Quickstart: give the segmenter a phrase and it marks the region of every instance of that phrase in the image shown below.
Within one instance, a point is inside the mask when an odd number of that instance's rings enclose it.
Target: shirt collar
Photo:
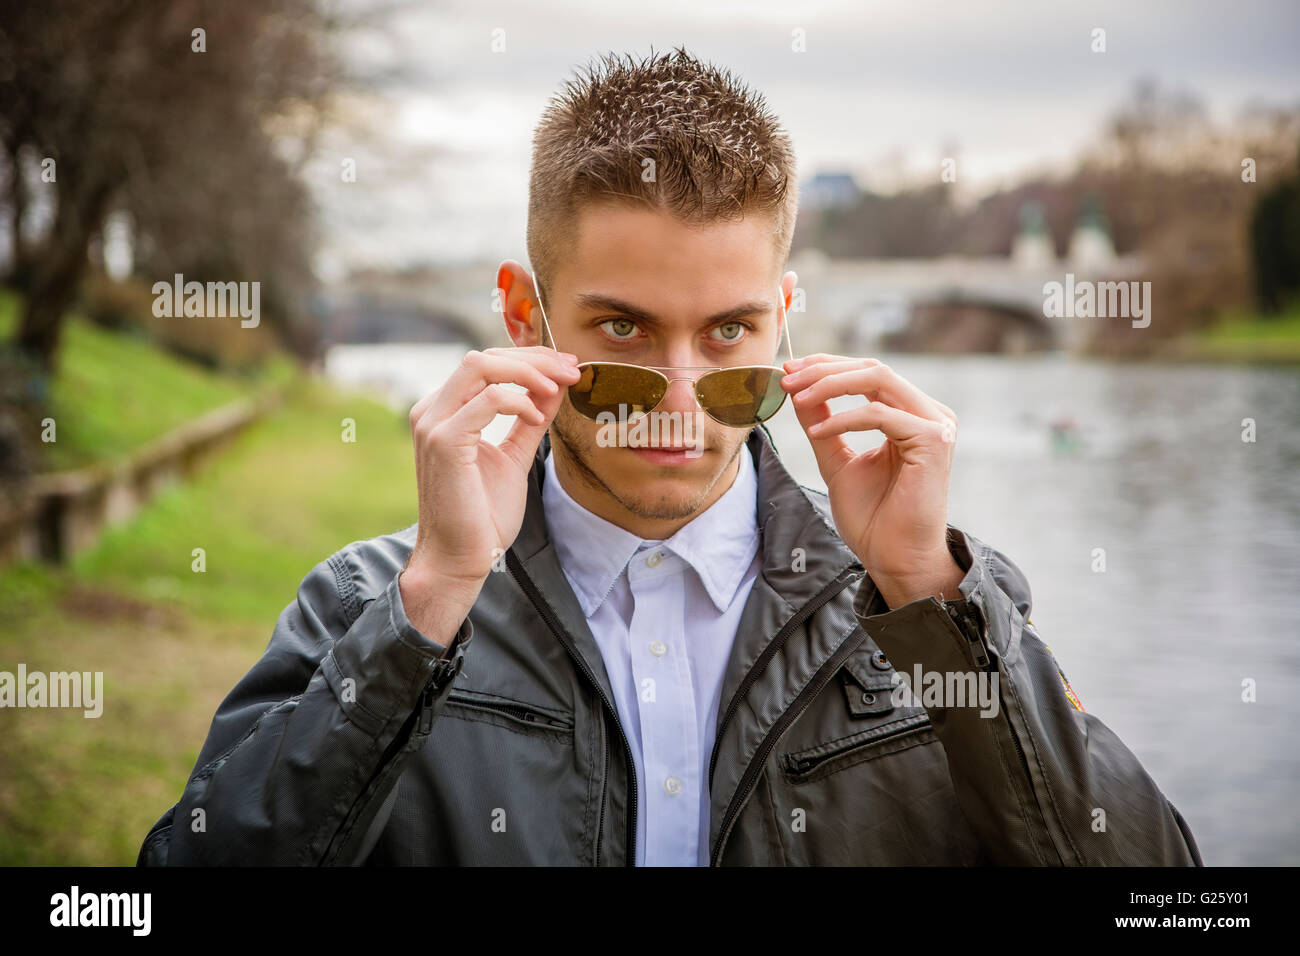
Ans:
[[[718,500],[661,544],[693,567],[719,612],[728,609],[759,548],[757,516],[757,475],[748,443],[738,453],[740,464],[734,483]],[[543,504],[547,527],[561,565],[588,619],[597,611],[636,552],[650,542],[590,512],[563,490],[555,470],[552,453],[548,451],[544,464]]]

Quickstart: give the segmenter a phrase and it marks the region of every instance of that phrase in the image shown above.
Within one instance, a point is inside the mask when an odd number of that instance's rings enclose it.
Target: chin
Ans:
[[[623,506],[633,513],[642,517],[652,517],[658,519],[680,519],[693,517],[699,508],[702,493],[698,484],[687,487],[675,487],[667,489],[656,487],[654,495],[642,495],[622,501]]]

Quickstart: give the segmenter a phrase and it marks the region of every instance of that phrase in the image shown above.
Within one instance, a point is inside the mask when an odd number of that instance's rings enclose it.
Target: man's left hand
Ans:
[[[790,394],[801,425],[807,433],[827,488],[834,522],[845,543],[855,553],[891,609],[927,597],[960,598],[958,586],[965,575],[947,547],[947,495],[958,420],[950,408],[927,395],[878,360],[820,353],[784,363],[783,387]],[[881,430],[887,441],[871,451],[858,453],[847,444],[845,432]],[[869,403],[832,415],[827,401],[841,395],[862,395]]]

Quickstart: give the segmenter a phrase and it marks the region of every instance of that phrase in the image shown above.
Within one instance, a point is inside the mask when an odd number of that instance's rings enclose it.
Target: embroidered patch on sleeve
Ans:
[[[1062,682],[1067,697],[1075,708],[1081,712],[1086,712],[1081,702],[1073,690],[1058,663],[1057,667],[1058,675]],[[1052,653],[1049,645],[1043,644],[1051,654]],[[1054,653],[1053,660],[1055,661]]]

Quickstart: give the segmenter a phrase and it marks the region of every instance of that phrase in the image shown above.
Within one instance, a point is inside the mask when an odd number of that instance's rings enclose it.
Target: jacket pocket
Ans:
[[[909,748],[918,744],[937,741],[928,715],[920,711],[863,730],[855,734],[799,751],[784,754],[781,759],[782,772],[790,783],[802,783],[818,779],[861,762]]]
[[[516,732],[571,739],[574,727],[574,716],[560,710],[487,693],[458,688],[448,694],[442,712],[444,716],[490,723]]]
[[[862,680],[851,675],[848,671],[843,671],[840,678],[848,714],[851,718],[884,718],[895,710],[894,693],[894,686],[888,677],[878,677],[873,680]]]
[[[853,718],[884,718],[896,709],[895,692],[900,679],[884,654],[873,643],[869,641],[846,660],[839,676],[844,693],[849,716]]]

